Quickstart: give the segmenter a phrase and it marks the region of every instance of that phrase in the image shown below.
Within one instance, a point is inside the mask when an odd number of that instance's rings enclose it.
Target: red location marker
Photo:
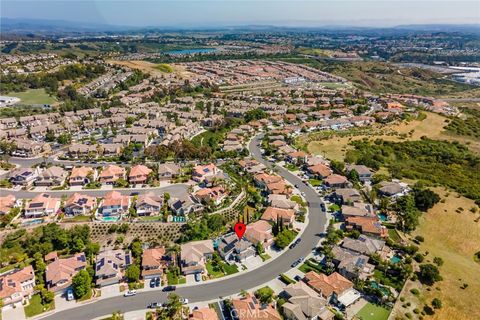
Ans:
[[[240,241],[242,238],[246,230],[246,225],[243,223],[239,222],[235,224],[234,229],[234,230],[236,234]]]

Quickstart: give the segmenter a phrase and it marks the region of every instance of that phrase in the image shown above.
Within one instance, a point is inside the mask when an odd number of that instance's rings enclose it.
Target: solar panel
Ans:
[[[31,208],[38,208],[43,206],[43,203],[32,203],[28,206]]]
[[[126,264],[129,265],[130,265],[130,255],[126,255],[125,258]]]

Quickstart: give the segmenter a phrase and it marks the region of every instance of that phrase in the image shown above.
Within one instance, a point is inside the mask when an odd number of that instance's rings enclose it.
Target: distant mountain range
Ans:
[[[0,20],[0,27],[1,33],[30,34],[42,35],[69,34],[75,34],[130,33],[173,31],[251,31],[263,32],[272,31],[335,31],[342,32],[351,31],[375,32],[388,30],[391,32],[404,31],[445,32],[459,32],[480,34],[480,24],[464,25],[435,24],[415,25],[401,25],[393,27],[365,27],[342,25],[332,25],[304,27],[286,26],[281,26],[280,24],[268,25],[222,26],[200,26],[196,27],[192,26],[181,27],[167,26],[152,26],[138,27],[90,23],[60,20],[24,19],[3,18],[3,16]]]

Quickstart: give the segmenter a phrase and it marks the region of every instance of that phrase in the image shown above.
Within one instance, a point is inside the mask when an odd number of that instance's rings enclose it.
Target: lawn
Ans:
[[[305,204],[301,197],[297,195],[292,195],[290,199],[291,200],[297,203],[301,206],[304,206]]]
[[[298,167],[293,164],[289,163],[287,165],[286,163],[284,167],[289,170],[292,171],[298,171],[299,169]]]
[[[263,261],[265,261],[271,258],[271,256],[265,253],[264,254],[260,254],[260,258],[261,257]]]
[[[46,93],[44,89],[30,89],[24,92],[12,93],[12,95],[21,99],[20,103],[25,104],[51,104],[57,101],[56,100],[55,98],[50,96]]]
[[[209,274],[210,275],[214,278],[218,278],[222,277],[226,275],[230,275],[238,272],[238,267],[235,265],[230,265],[226,263],[222,262],[220,265],[216,265],[211,262],[213,261],[209,261],[206,265],[207,270]]]
[[[320,186],[322,185],[322,181],[317,179],[310,179],[308,180],[310,184],[314,187]]]
[[[388,234],[390,239],[395,242],[400,242],[401,240],[401,239],[396,229],[392,228],[388,228]]]
[[[356,315],[359,319],[364,320],[387,320],[390,313],[390,311],[389,310],[379,306],[371,303],[367,303]]]
[[[479,212],[474,213],[469,210],[475,206],[472,200],[461,197],[451,191],[448,195],[441,187],[433,190],[440,195],[443,200],[422,216],[420,224],[412,236],[421,235],[426,240],[419,245],[421,253],[429,252],[424,261],[431,264],[434,257],[441,257],[445,263],[439,268],[443,280],[435,284],[429,291],[427,286],[420,286],[418,282],[407,282],[408,290],[404,290],[403,298],[412,303],[412,309],[419,303],[421,310],[426,302],[430,304],[433,298],[438,298],[442,301],[443,307],[435,312],[435,319],[448,319],[452,320],[469,319],[480,319],[480,306],[477,299],[480,295],[479,266],[474,260],[474,253],[479,251],[480,233]],[[410,293],[410,286],[418,288],[420,292],[419,299]],[[405,313],[405,309],[396,308],[400,314]],[[468,288],[462,289],[464,284],[468,284]],[[458,209],[463,207],[463,211]]]
[[[33,317],[44,312],[54,309],[55,306],[53,302],[48,305],[42,305],[42,301],[40,295],[38,294],[34,294],[30,300],[29,305],[25,306],[24,310],[26,317]]]
[[[301,272],[306,273],[313,271],[317,273],[323,273],[322,269],[319,265],[314,263],[310,261],[307,261],[298,268]]]
[[[167,273],[168,285],[173,285],[182,284],[186,283],[186,278],[182,276],[181,277],[177,277],[174,273],[170,272]]]

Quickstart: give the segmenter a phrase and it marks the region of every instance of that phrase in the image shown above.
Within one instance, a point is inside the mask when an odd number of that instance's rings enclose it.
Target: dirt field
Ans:
[[[341,137],[335,136],[326,140],[320,140],[308,142],[308,149],[311,153],[323,155],[329,159],[338,160],[343,160],[346,152],[350,148],[349,142],[353,140],[360,140],[364,138],[376,139],[378,138],[390,141],[418,140],[423,136],[433,139],[440,140],[458,141],[468,145],[471,150],[480,153],[480,141],[465,137],[455,136],[448,133],[443,128],[447,123],[447,118],[438,114],[427,112],[425,120],[413,120],[409,122],[404,122],[383,126],[376,125],[366,130],[368,133],[353,136]],[[310,136],[306,139],[315,140],[314,136]]]
[[[170,77],[179,77],[182,79],[187,79],[193,75],[187,71],[186,71],[184,67],[174,64],[169,64],[173,69],[173,73],[170,74],[163,72],[156,68],[157,64],[146,61],[140,61],[136,60],[124,61],[111,60],[107,62],[119,65],[128,67],[134,69],[138,69],[142,71],[147,72],[153,75],[162,76],[167,78]]]
[[[440,257],[445,261],[440,270],[443,281],[436,283],[429,292],[426,286],[422,287],[418,282],[408,282],[402,296],[406,299],[404,303],[410,302],[412,306],[406,309],[401,307],[402,302],[397,303],[391,319],[409,312],[416,318],[413,309],[417,307],[422,311],[424,303],[431,305],[432,298],[438,298],[442,301],[443,307],[435,311],[435,315],[425,318],[430,319],[464,320],[473,319],[480,319],[480,265],[473,260],[474,253],[480,250],[480,212],[473,213],[469,210],[476,205],[472,201],[463,197],[458,197],[454,192],[450,194],[439,188],[435,190],[446,202],[439,203],[422,217],[421,224],[411,236],[422,235],[426,241],[420,245],[420,253],[428,252],[424,262],[432,263],[433,257]],[[418,298],[409,292],[411,288],[418,288],[421,292]],[[460,287],[464,284],[469,284],[465,290]],[[464,208],[460,213],[456,212],[460,208]]]

